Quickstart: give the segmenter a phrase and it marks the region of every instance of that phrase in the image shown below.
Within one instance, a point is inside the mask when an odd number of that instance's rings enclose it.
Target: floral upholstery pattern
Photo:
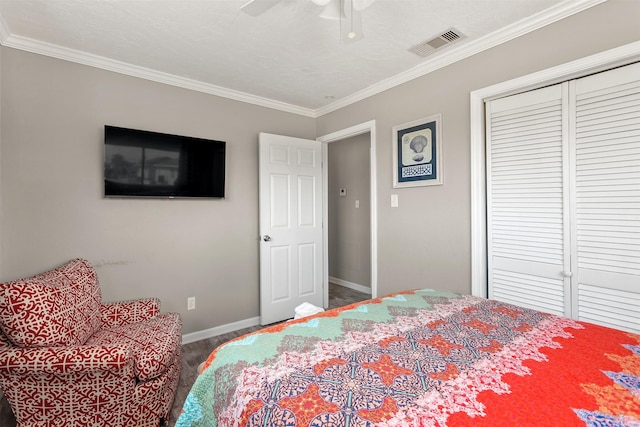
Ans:
[[[181,335],[175,331],[180,325],[178,313],[167,313],[144,321],[117,326],[100,330],[87,341],[87,345],[102,346],[124,344],[132,349],[134,356],[134,373],[137,378],[144,381],[152,379],[164,373],[174,361],[173,349],[180,346]]]
[[[0,328],[0,349],[4,348],[5,347],[9,347],[13,345],[2,331]]]
[[[144,299],[136,300],[134,305],[131,301],[121,302],[102,303],[101,308],[102,327],[107,327],[140,322],[156,316],[160,313],[160,300],[157,298]]]
[[[101,295],[96,274],[90,264],[86,260],[76,259],[57,269],[26,279],[5,283],[0,288],[0,326],[6,335],[15,345],[23,347],[44,347],[60,345],[80,345],[99,328],[101,323],[100,315]]]
[[[181,363],[181,336],[182,324],[178,313],[160,314],[159,300],[155,298],[101,304],[97,275],[86,260],[73,260],[64,266],[28,279],[0,284],[0,387],[9,402],[20,427],[63,426],[134,426],[138,427],[157,426],[169,416],[178,383]],[[58,310],[62,303],[54,298],[62,299],[69,306],[65,312],[72,322],[61,321]],[[22,297],[23,305],[18,305],[17,290],[29,289],[29,298]],[[73,337],[72,343],[53,337],[66,331]],[[47,316],[38,304],[45,301],[55,315]],[[39,311],[42,318],[29,323],[35,317],[26,310]],[[97,319],[96,328],[71,324],[93,322]],[[43,336],[57,343],[46,346]],[[51,327],[45,323],[48,319],[57,325]],[[78,342],[88,330],[92,332]],[[90,296],[81,297],[82,291]],[[19,338],[20,346],[13,340]]]

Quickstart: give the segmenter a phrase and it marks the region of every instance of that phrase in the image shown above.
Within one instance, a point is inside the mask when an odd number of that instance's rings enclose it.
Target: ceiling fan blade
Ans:
[[[353,0],[353,8],[357,11],[362,11],[370,6],[376,0]]]
[[[277,4],[281,0],[250,0],[242,6],[241,5],[241,10],[249,15],[254,17],[258,16]]]
[[[325,4],[323,10],[320,15],[321,18],[333,20],[339,20],[342,14],[341,11],[341,0],[331,0]]]

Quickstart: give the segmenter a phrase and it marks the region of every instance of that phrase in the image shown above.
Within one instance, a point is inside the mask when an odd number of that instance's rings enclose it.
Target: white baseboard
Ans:
[[[351,282],[341,279],[330,276],[329,278],[329,282],[360,292],[371,295],[371,289],[370,287]]]
[[[223,334],[250,327],[259,325],[260,319],[259,317],[255,317],[223,325],[204,330],[182,335],[182,345],[206,339]]]
[[[182,335],[182,345],[187,344],[217,336],[223,334],[236,331],[242,329],[259,325],[260,319],[259,317],[255,317],[219,326],[204,330]],[[329,281],[338,285],[343,286],[356,291],[371,295],[371,288],[367,286],[362,285],[330,276]]]

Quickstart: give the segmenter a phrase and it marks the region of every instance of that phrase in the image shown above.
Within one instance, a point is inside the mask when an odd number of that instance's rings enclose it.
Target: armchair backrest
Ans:
[[[96,273],[87,260],[75,259],[60,267],[29,278],[0,284],[0,327],[5,336],[15,345],[21,347],[40,347],[81,345],[101,327],[101,295]]]

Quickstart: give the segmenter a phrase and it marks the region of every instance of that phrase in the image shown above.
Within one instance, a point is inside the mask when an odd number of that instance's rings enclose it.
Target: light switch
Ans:
[[[360,203],[359,200],[355,200],[355,208],[359,208],[360,207]]]
[[[392,194],[391,197],[391,207],[398,207],[398,195],[396,194]]]

